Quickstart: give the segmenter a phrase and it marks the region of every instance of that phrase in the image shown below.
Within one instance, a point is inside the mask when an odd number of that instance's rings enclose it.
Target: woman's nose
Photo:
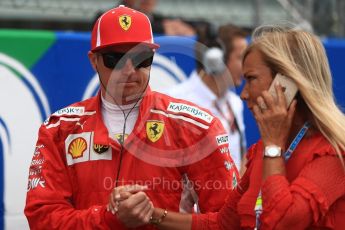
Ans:
[[[248,100],[249,95],[248,92],[247,88],[247,84],[244,85],[246,86],[244,86],[242,91],[240,95],[240,98],[245,101]]]

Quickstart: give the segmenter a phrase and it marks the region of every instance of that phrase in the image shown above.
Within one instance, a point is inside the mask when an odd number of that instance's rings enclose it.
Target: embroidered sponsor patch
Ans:
[[[32,167],[35,166],[33,167],[40,166],[45,162],[45,159],[42,157],[38,157],[40,158],[32,159],[32,161],[30,166]]]
[[[65,142],[65,146],[67,165],[73,165],[77,163],[98,160],[112,160],[112,152],[110,147],[106,145],[96,144],[93,143],[93,132],[82,132],[84,133],[71,134],[66,138]]]
[[[101,154],[105,152],[109,149],[109,146],[107,145],[94,144],[93,147],[93,149],[96,153]]]
[[[158,121],[154,120],[155,121],[147,121],[146,124],[146,133],[148,138],[151,142],[155,142],[159,140],[161,137],[164,131],[164,124],[162,121]]]
[[[27,187],[27,191],[29,191],[36,188],[40,186],[40,187],[45,188],[45,180],[41,177],[32,177],[34,178],[29,178]]]
[[[57,111],[50,116],[44,121],[44,125],[48,125],[50,121],[50,118],[56,116],[54,117],[58,117],[66,115],[71,116],[76,115],[78,116],[85,115],[85,107],[68,107],[61,109]]]
[[[68,153],[73,157],[71,158],[76,159],[82,157],[84,153],[88,146],[86,145],[88,145],[85,139],[81,137],[77,137],[76,139],[72,140],[68,147]]]
[[[187,117],[183,115],[179,115],[171,113],[169,113],[163,112],[165,111],[151,109],[150,112],[153,113],[158,114],[174,119],[182,120],[186,122],[188,122],[199,127],[204,129],[208,129],[210,127],[200,122],[199,122],[191,118]]]
[[[45,159],[42,153],[41,152],[45,147],[45,146],[41,144],[36,146],[33,156],[30,166],[29,173],[29,178],[27,187],[27,191],[29,191],[38,187],[39,186],[43,188],[45,188],[45,181],[42,175],[42,170]]]
[[[114,136],[117,141],[121,144],[123,143],[123,140],[126,140],[128,136],[128,134],[125,134],[123,139],[123,133],[117,133],[119,134],[115,134]]]
[[[202,120],[208,123],[211,123],[214,117],[208,113],[196,107],[181,103],[176,103],[170,102],[167,109],[169,111],[177,113],[182,113],[187,114]]]
[[[112,160],[112,150],[110,146],[109,145],[93,144],[93,148],[91,148],[90,153],[90,161],[101,160]]]
[[[229,152],[229,151],[228,147],[222,147],[219,149],[221,154],[224,154]]]
[[[229,144],[229,138],[227,134],[223,134],[223,135],[216,136],[216,141],[219,147],[220,146],[225,144]]]
[[[226,162],[225,160],[224,165],[227,171],[230,171],[232,167],[233,167],[231,162],[227,161]]]
[[[65,141],[65,147],[67,163],[69,165],[74,165],[72,164],[88,161],[89,159],[90,146],[91,132],[82,132],[84,133],[74,134],[69,134]]]
[[[52,115],[56,116],[69,115],[83,115],[85,110],[85,108],[83,107],[68,107],[61,109],[52,114]]]
[[[41,153],[41,149],[44,148],[45,148],[45,146],[41,144],[40,145],[36,145],[34,153],[34,157],[38,157]]]
[[[42,166],[40,165],[36,165],[38,166],[34,166],[30,167],[29,174],[29,176],[40,176],[42,172]]]
[[[126,31],[130,28],[132,22],[131,18],[132,20],[131,16],[127,15],[121,15],[119,18],[119,23],[122,29]]]

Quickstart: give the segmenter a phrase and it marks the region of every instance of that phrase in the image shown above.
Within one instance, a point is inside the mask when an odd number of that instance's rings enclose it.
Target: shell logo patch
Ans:
[[[68,147],[68,153],[73,157],[71,158],[76,159],[82,157],[84,152],[87,148],[87,143],[85,139],[81,137],[78,137],[71,142]]]
[[[119,23],[122,29],[126,31],[130,28],[132,22],[131,20],[131,16],[127,15],[121,15],[119,18]]]
[[[93,149],[96,153],[101,154],[105,152],[109,149],[109,146],[107,145],[94,144],[93,147]]]
[[[146,133],[148,138],[151,142],[155,142],[159,140],[161,137],[163,133],[164,129],[164,123],[161,121],[147,121],[146,124]]]

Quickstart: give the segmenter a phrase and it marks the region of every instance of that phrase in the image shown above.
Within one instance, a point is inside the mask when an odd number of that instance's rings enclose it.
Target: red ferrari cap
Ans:
[[[140,12],[130,8],[120,5],[120,6],[112,9],[106,12],[99,17],[94,25],[91,37],[91,51],[94,52],[107,47],[127,45],[134,46],[140,44],[145,45],[153,49],[159,48],[159,45],[154,43],[153,38],[152,30],[150,21],[146,15]]]

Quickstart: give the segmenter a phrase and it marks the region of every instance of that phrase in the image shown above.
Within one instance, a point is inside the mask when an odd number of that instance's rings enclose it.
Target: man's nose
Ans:
[[[122,70],[124,74],[125,73],[128,74],[128,75],[134,73],[135,71],[135,65],[134,67],[133,62],[129,57],[126,61],[124,66]]]

